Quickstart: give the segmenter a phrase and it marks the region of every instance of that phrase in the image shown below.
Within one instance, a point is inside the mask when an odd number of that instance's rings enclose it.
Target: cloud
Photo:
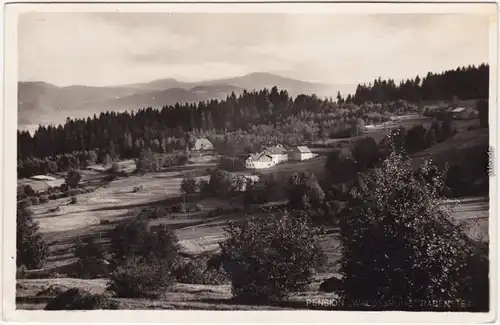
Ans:
[[[73,84],[106,85],[131,83],[169,77],[190,81],[233,76],[258,71],[279,72],[286,77],[331,83],[354,83],[370,80],[378,76],[400,78],[423,74],[430,70],[442,70],[462,65],[477,64],[488,60],[488,16],[474,14],[447,15],[439,14],[394,14],[390,15],[332,14],[286,14],[158,13],[30,13],[21,16],[19,24],[19,72],[21,80],[41,80],[61,85]]]

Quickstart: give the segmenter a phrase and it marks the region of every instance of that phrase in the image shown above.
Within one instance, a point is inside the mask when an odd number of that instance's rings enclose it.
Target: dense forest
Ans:
[[[40,126],[33,135],[26,131],[18,131],[17,138],[18,154],[18,177],[27,177],[41,173],[56,172],[121,158],[137,158],[144,149],[164,153],[187,149],[196,136],[206,136],[215,141],[219,138],[224,146],[248,150],[255,144],[278,141],[292,145],[310,142],[315,139],[327,137],[333,132],[360,122],[369,123],[380,123],[392,115],[416,111],[419,103],[425,100],[470,99],[488,98],[489,66],[484,64],[477,67],[471,66],[436,74],[429,73],[422,81],[419,77],[403,81],[397,86],[393,80],[376,79],[372,84],[358,86],[356,93],[345,98],[338,94],[336,100],[319,98],[315,95],[300,95],[293,99],[285,90],[274,88],[250,92],[245,91],[239,96],[233,94],[221,101],[213,100],[196,104],[179,104],[164,107],[160,110],[146,108],[133,113],[106,112],[88,119],[68,119],[64,125],[54,126]],[[247,136],[253,137],[253,143],[246,140]]]

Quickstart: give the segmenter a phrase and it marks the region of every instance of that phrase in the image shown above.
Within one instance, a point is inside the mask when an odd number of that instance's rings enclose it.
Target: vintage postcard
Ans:
[[[3,316],[8,321],[97,321],[336,322],[364,321],[485,322],[496,318],[496,199],[496,180],[498,44],[498,15],[495,3],[299,3],[284,3],[68,4],[12,3],[5,6],[5,65],[3,138]]]

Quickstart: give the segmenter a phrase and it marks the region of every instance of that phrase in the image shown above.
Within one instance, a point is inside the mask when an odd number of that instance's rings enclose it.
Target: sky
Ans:
[[[62,86],[72,85],[107,86],[149,81],[162,78],[175,78],[182,81],[195,81],[238,76],[254,72],[268,72],[295,79],[332,84],[355,84],[372,80],[378,76],[397,79],[424,75],[429,71],[437,72],[465,65],[488,62],[489,21],[487,16],[479,14],[341,14],[253,13],[37,13],[21,14],[18,24],[18,72],[20,81],[43,81]]]

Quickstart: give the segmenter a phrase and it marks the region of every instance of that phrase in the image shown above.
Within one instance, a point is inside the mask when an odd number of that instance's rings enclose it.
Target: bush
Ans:
[[[205,259],[196,259],[181,263],[174,271],[174,275],[177,282],[184,283],[194,284],[215,285],[225,284],[230,282],[227,274],[223,270],[219,269],[209,268]]]
[[[159,260],[166,259],[175,262],[178,258],[179,242],[177,237],[173,231],[162,225],[153,230],[148,226],[148,220],[142,219],[136,219],[132,221],[128,221],[118,224],[115,229],[111,232],[111,248],[114,264],[118,265],[130,257],[141,257],[145,259],[154,258]]]
[[[355,142],[351,151],[352,153],[352,157],[355,163],[356,171],[360,172],[366,170],[364,169],[373,168],[377,162],[379,158],[378,147],[376,142],[373,138],[369,137],[365,137]]]
[[[109,271],[108,268],[108,264],[105,258],[105,252],[103,248],[95,242],[91,237],[83,241],[77,241],[75,248],[75,257],[78,259],[76,263],[76,273],[79,278],[89,279],[103,277],[107,276]]]
[[[190,194],[195,193],[199,190],[197,182],[195,178],[190,176],[186,176],[188,177],[184,177],[181,183],[181,191],[186,194]]]
[[[39,202],[42,204],[46,203],[50,200],[49,199],[47,195],[41,195],[39,198]]]
[[[102,295],[98,295],[92,294],[84,290],[77,288],[72,288],[58,295],[46,304],[45,310],[87,310],[110,309],[118,309],[118,303]]]
[[[233,184],[235,183],[236,179],[233,174],[223,170],[215,170],[211,175],[209,183],[209,190],[212,194],[217,195],[223,198],[227,196],[231,192],[233,188]]]
[[[310,209],[319,206],[322,202],[325,196],[324,192],[320,186],[314,174],[306,172],[302,172],[300,173],[294,173],[291,177],[289,181],[288,189],[290,206],[297,209]]]
[[[389,156],[373,173],[358,180],[348,204],[347,215],[341,222],[340,239],[343,249],[340,272],[343,276],[343,282],[341,296],[345,301],[382,301],[395,300],[408,303],[393,308],[404,308],[416,300],[455,300],[461,298],[459,291],[464,285],[460,276],[462,265],[461,261],[470,254],[470,241],[461,227],[453,223],[450,214],[441,204],[442,200],[440,193],[443,187],[443,177],[427,164],[422,165],[419,173],[415,174],[412,170],[409,159],[399,155],[394,147]],[[432,171],[434,175],[431,182],[427,177]],[[371,308],[358,305],[358,309]],[[408,309],[419,307],[414,305]]]
[[[36,196],[34,196],[30,198],[32,206],[33,205],[37,205],[41,202],[39,202],[39,198]]]
[[[134,193],[135,193],[139,192],[143,190],[143,185],[141,184],[142,185],[134,186],[134,187],[132,191]]]
[[[78,201],[76,196],[72,196],[70,200],[70,204],[76,204]]]
[[[314,268],[320,266],[324,261],[322,253],[314,239],[313,230],[309,227],[307,219],[300,216],[293,216],[288,215],[278,216],[269,215],[249,219],[240,224],[231,223],[225,229],[229,239],[221,244],[221,257],[224,269],[229,275],[232,285],[232,292],[235,297],[260,302],[287,297],[289,293],[299,290],[304,287],[310,279]]]
[[[17,219],[16,226],[17,230],[16,239],[16,263],[18,268],[23,265],[28,269],[37,269],[42,267],[45,263],[49,255],[49,249],[39,232],[39,224],[33,219],[31,211],[24,207],[17,210]]]
[[[81,179],[81,174],[77,171],[72,169],[70,170],[69,170],[65,179],[67,185],[71,188],[76,188],[78,185]]]
[[[118,297],[128,298],[151,297],[156,297],[168,288],[173,283],[175,279],[171,272],[173,265],[164,259],[153,259],[155,258],[146,259],[134,256],[129,258],[112,273],[108,282],[107,290],[112,292]]]

